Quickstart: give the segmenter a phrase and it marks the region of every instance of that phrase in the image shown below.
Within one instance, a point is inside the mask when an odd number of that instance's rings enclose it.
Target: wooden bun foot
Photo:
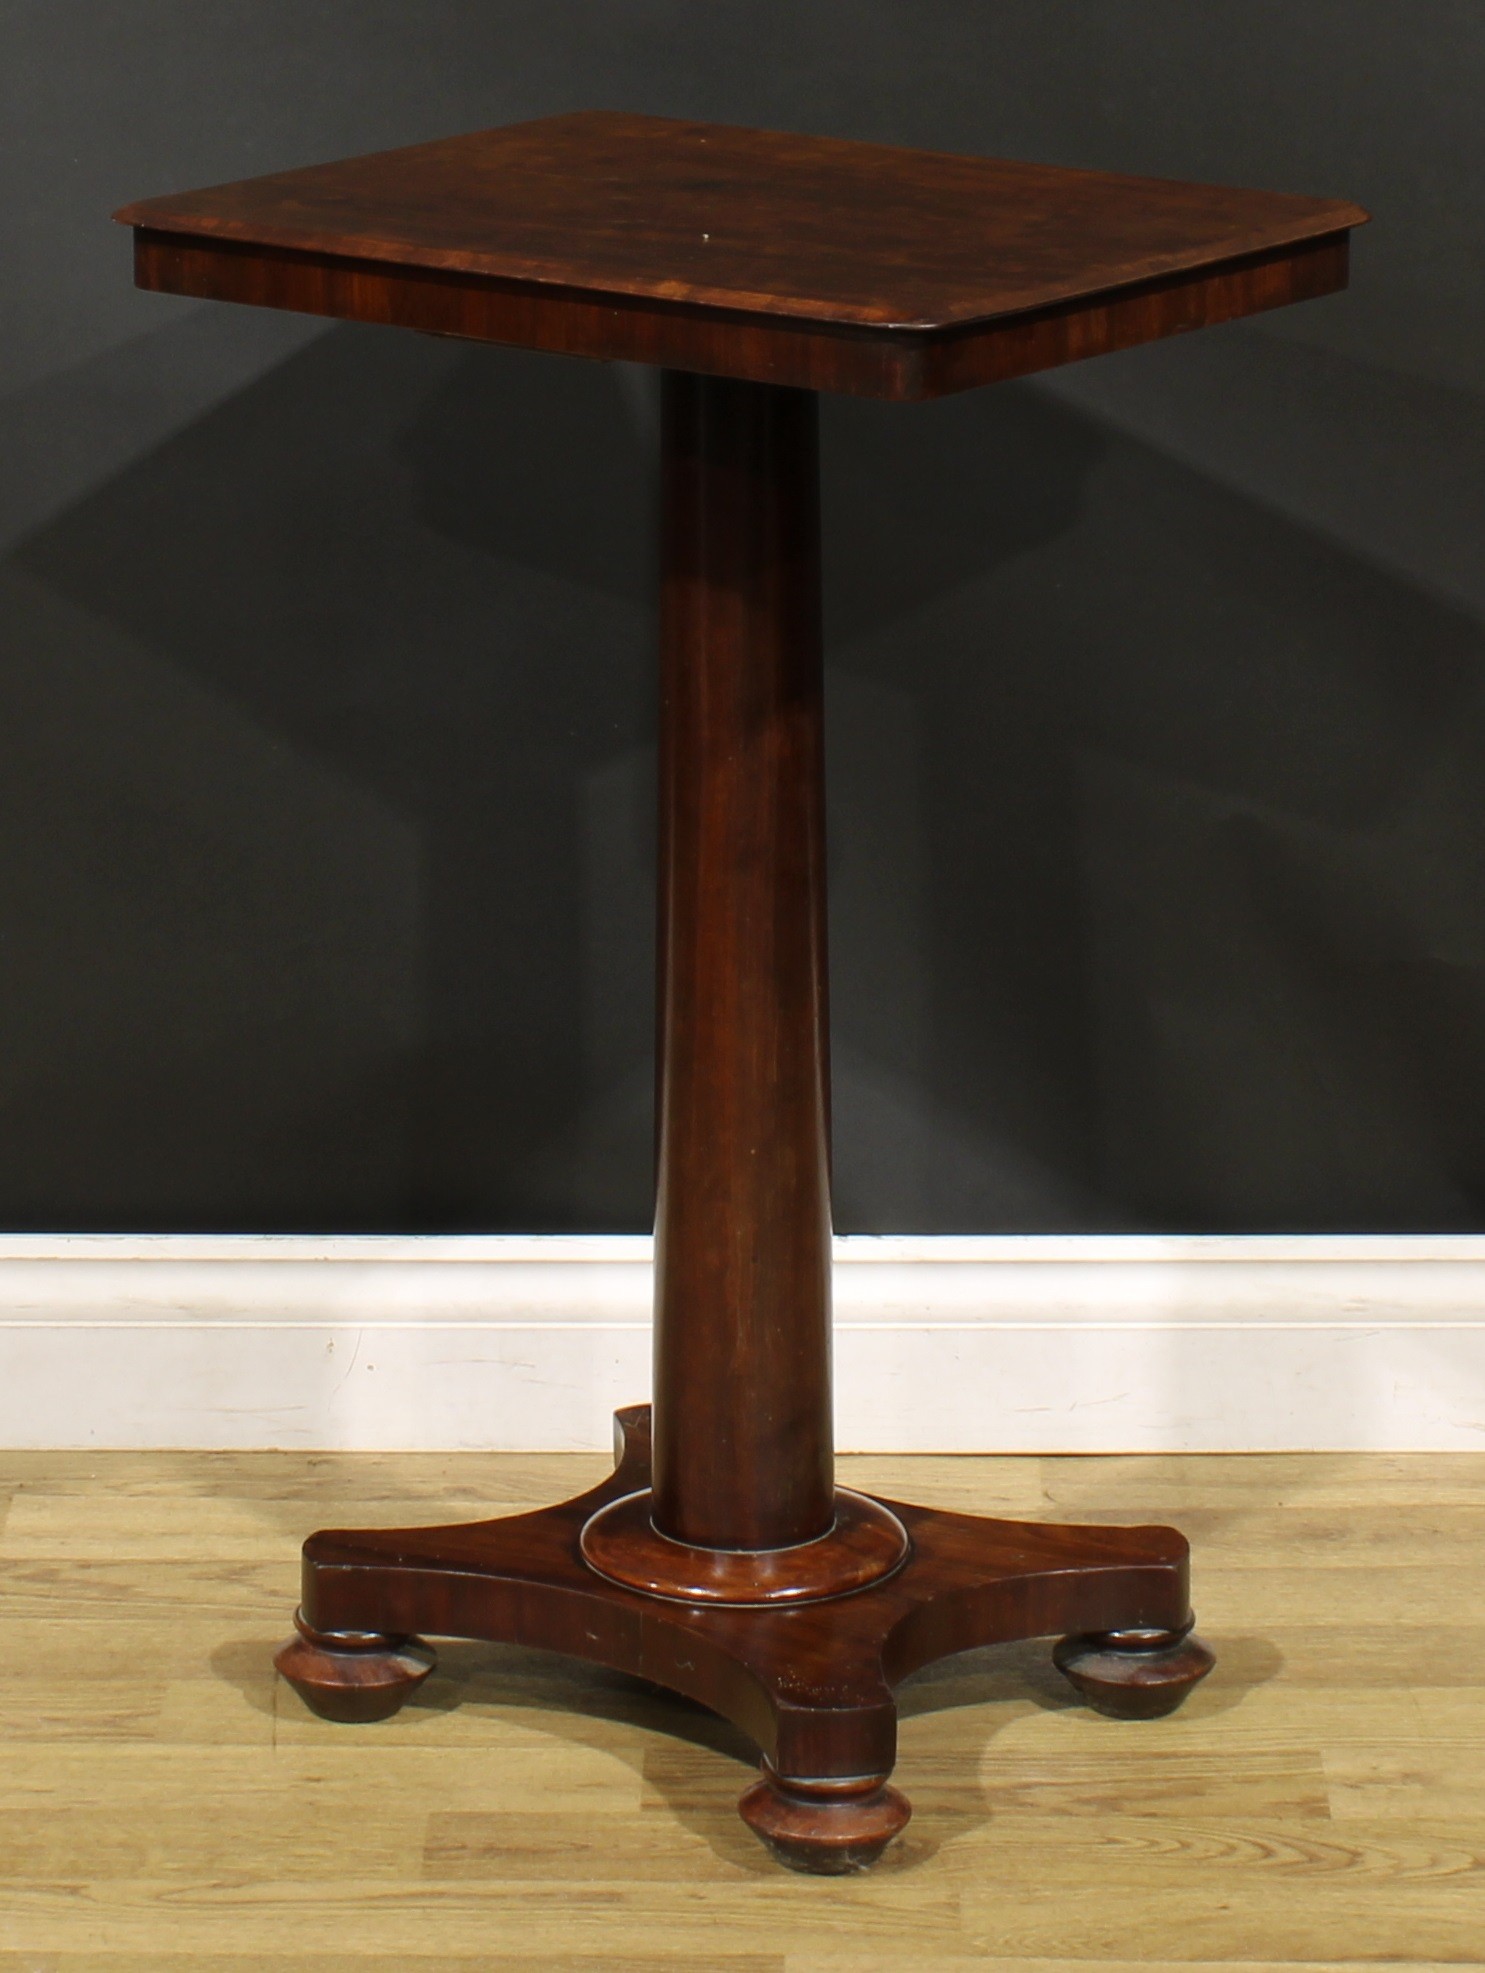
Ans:
[[[1191,1633],[1190,1624],[1179,1630],[1130,1630],[1076,1635],[1063,1638],[1053,1650],[1054,1664],[1098,1711],[1117,1718],[1148,1719],[1174,1712],[1190,1690],[1210,1672],[1216,1660],[1210,1649]]]
[[[277,1670],[317,1716],[343,1723],[365,1723],[385,1719],[394,1715],[434,1669],[435,1654],[417,1638],[388,1636],[377,1633],[318,1633],[308,1626],[299,1612],[295,1615],[296,1635],[280,1649],[274,1661]]]
[[[911,1815],[910,1802],[881,1776],[784,1782],[765,1762],[762,1777],[741,1796],[739,1812],[779,1861],[801,1872],[832,1875],[863,1871],[875,1862],[890,1841],[904,1829]]]

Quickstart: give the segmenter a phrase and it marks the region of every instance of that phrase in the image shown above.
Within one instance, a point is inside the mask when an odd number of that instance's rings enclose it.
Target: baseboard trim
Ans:
[[[1485,1446],[1485,1235],[845,1238],[836,1243],[837,1438],[843,1450],[922,1452],[1077,1452],[1480,1449]],[[10,1236],[0,1237],[0,1443],[13,1447],[606,1450],[612,1409],[644,1396],[649,1384],[650,1241],[640,1237]]]

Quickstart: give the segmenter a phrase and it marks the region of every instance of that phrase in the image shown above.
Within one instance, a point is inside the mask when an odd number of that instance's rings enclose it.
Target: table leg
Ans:
[[[682,1541],[735,1551],[785,1547],[825,1536],[833,1522],[824,777],[816,396],[805,391],[667,371],[663,376],[660,691],[658,1078],[654,1395],[655,1526]]]
[[[692,1595],[704,1579],[714,1599],[753,1603],[841,1593],[890,1572],[907,1552],[901,1525],[860,1497],[835,1494],[830,1379],[830,1208],[823,715],[816,396],[806,391],[667,371],[663,404],[658,1042],[653,1492],[609,1509],[584,1535],[586,1559],[614,1579],[651,1592]]]
[[[863,1868],[907,1822],[908,1804],[888,1783],[895,1757],[894,1682],[933,1659],[983,1643],[1062,1634],[1057,1662],[1095,1705],[1132,1716],[1168,1710],[1211,1668],[1211,1655],[1189,1635],[1186,1541],[1172,1530],[1044,1527],[939,1513],[835,1488],[831,1432],[828,1052],[816,402],[811,392],[670,372],[665,376],[662,540],[659,1035],[654,1412],[621,1412],[616,1473],[588,1496],[531,1514],[461,1527],[315,1535],[306,1543],[300,1630],[276,1662],[310,1704],[333,1718],[385,1716],[416,1688],[429,1662],[415,1632],[539,1644],[639,1674],[714,1707],[753,1735],[765,1760],[741,1813],[784,1862],[816,1872]]]

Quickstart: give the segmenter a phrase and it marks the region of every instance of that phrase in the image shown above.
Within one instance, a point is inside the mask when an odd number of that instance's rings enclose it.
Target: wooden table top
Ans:
[[[142,284],[515,342],[891,396],[923,396],[1070,358],[1045,341],[1032,360],[998,366],[1007,324],[1068,319],[1124,299],[1176,291],[1194,299],[1224,276],[1279,266],[1298,270],[1304,294],[1343,285],[1345,235],[1367,215],[1346,201],[1192,184],[619,113],[586,111],[131,204],[116,216],[138,230]],[[1269,283],[1263,298],[1208,293],[1193,318],[1090,339],[1107,348],[1296,298]],[[452,320],[428,320],[437,293],[464,299]],[[959,345],[958,375],[922,359]],[[358,298],[343,278],[358,272],[372,283]],[[279,275],[264,293],[251,267]]]

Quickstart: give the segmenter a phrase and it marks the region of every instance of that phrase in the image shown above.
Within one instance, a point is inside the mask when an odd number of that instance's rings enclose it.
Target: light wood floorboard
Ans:
[[[1046,1518],[1175,1522],[1193,1537],[1199,1627],[1220,1654],[1215,1676],[1168,1722],[1110,1723],[1074,1704],[1041,1644],[967,1654],[905,1687],[898,1781],[914,1799],[915,1821],[873,1874],[850,1881],[799,1879],[775,1868],[734,1814],[751,1750],[725,1723],[626,1679],[521,1649],[443,1644],[439,1672],[395,1721],[354,1729],[315,1721],[270,1671],[296,1595],[298,1540],[316,1524],[421,1522],[527,1508],[592,1482],[603,1461],[531,1455],[9,1454],[0,1463],[0,1973],[356,1973],[422,1966],[450,1973],[970,1973],[1126,1973],[1153,1966],[1236,1973],[1485,1967],[1485,1455],[1359,1455],[1066,1459],[863,1459],[841,1462],[847,1483],[962,1509]]]

